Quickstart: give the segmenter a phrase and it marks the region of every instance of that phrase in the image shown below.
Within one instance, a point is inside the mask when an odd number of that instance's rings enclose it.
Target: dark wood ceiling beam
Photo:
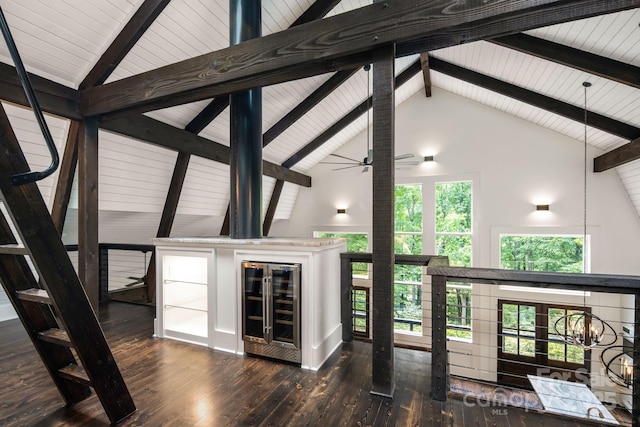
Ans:
[[[473,20],[467,24],[463,24],[451,27],[444,31],[397,44],[396,56],[400,57],[435,50],[446,47],[513,34],[532,29],[586,18],[639,7],[638,3],[634,1],[629,2],[625,1],[606,2],[590,1],[579,1],[570,3],[559,2],[550,9],[545,6],[539,9],[517,16],[508,18],[503,21],[491,21],[479,27]]]
[[[527,2],[506,2],[498,0],[475,2],[458,10],[448,3],[444,6],[438,2],[416,2],[412,0],[396,0],[392,2],[377,3],[345,13],[292,28],[114,82],[83,91],[82,98],[84,114],[88,116],[132,109],[153,110],[187,103],[244,90],[257,86],[263,86],[357,66],[370,62],[372,49],[393,43],[406,42],[424,38],[417,52],[433,50],[424,43],[425,37],[440,35],[439,43],[448,36],[459,43],[511,34],[528,29],[640,6],[640,0],[613,0],[605,2],[593,0],[542,0]],[[405,49],[404,54],[411,53]]]
[[[319,19],[323,17],[333,9],[342,0],[316,0],[306,11],[292,23],[290,27],[294,27],[306,23]]]
[[[264,133],[263,138],[263,148],[267,145],[310,110],[357,72],[360,68],[340,71],[336,73],[280,120]]]
[[[81,89],[103,84],[122,60],[164,9],[169,4],[170,0],[145,0],[107,49],[99,59],[80,85]]]
[[[78,137],[80,126],[80,122],[71,120],[65,145],[64,153],[60,165],[56,186],[53,205],[51,211],[51,216],[54,224],[60,235],[62,234],[70,200],[72,191],[74,177],[77,165],[78,155]]]
[[[431,81],[429,63],[429,56],[427,52],[422,52],[420,55],[420,59],[423,76],[425,93],[425,97],[431,97],[432,93],[431,92]]]
[[[500,80],[447,62],[434,57],[430,57],[430,66],[432,70],[436,71],[484,88],[545,110],[579,122],[584,122],[584,108],[572,105],[538,93]],[[640,137],[640,129],[593,112],[589,111],[587,115],[587,124],[593,127],[620,137],[631,140]]]
[[[80,92],[76,90],[33,74],[29,73],[29,77],[40,106],[43,111],[58,116],[74,120],[82,120],[81,106],[80,101]],[[30,104],[25,94],[24,89],[20,81],[15,68],[7,64],[0,63],[0,99],[19,105],[31,108]]]
[[[368,110],[371,106],[372,96],[361,103],[322,133],[294,154],[283,163],[282,166],[288,168],[292,167],[304,158],[310,154],[349,125]],[[395,89],[401,86],[421,71],[421,67],[420,60],[417,60],[408,67],[395,78]]]
[[[265,216],[263,223],[263,232],[265,236],[269,235],[270,230],[277,207],[279,200],[281,196],[284,184],[284,181],[280,180],[276,180],[276,182],[270,198],[270,200]]]
[[[215,98],[185,127],[186,131],[196,134],[200,133],[205,128],[229,106],[229,95],[222,95]]]
[[[602,172],[627,163],[640,159],[640,137],[639,137],[624,145],[604,154],[599,156],[594,159],[594,172]]]
[[[159,121],[143,115],[137,115],[101,123],[103,129],[176,151],[185,152],[225,164],[229,164],[229,147]],[[306,187],[311,187],[311,177],[263,160],[263,171],[264,175],[294,183]]]
[[[78,134],[78,254],[77,266],[78,276],[85,290],[95,312],[97,313],[99,300],[99,223],[98,219],[99,215],[98,193],[99,189],[98,158],[98,139],[99,123],[96,117],[91,117],[80,122]]]
[[[520,33],[490,40],[493,43],[544,59],[570,67],[636,88],[640,88],[640,67],[635,66],[550,41]]]

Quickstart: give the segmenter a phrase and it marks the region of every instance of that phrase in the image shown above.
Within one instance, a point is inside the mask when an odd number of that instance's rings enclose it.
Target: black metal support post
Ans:
[[[632,427],[640,427],[640,293],[635,293],[634,319],[633,356],[633,380],[632,403]]]
[[[262,237],[261,207],[262,203],[262,108],[261,87],[247,91],[230,95],[230,237],[240,239]],[[261,1],[230,0],[230,44],[235,45],[261,35]]]
[[[352,275],[352,264],[351,259],[345,256],[341,256],[341,311],[342,333],[342,340],[345,342],[349,342],[353,340],[353,308]]]
[[[431,389],[432,399],[439,401],[446,401],[447,393],[447,387],[448,369],[446,343],[446,276],[432,276],[432,384]]]

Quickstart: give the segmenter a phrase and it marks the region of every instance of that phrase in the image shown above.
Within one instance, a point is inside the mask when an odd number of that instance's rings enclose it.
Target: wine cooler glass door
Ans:
[[[298,296],[299,276],[299,270],[297,266],[294,265],[290,266],[273,266],[271,274],[272,276],[272,308],[271,310],[273,322],[273,341],[278,342],[278,344],[287,347],[298,348],[300,339],[299,334],[298,305],[299,306]]]
[[[267,342],[267,335],[266,312],[268,311],[267,300],[268,277],[266,273],[267,265],[248,262],[242,262],[242,269],[243,297],[244,312],[243,321],[243,339],[256,342],[263,343]]]

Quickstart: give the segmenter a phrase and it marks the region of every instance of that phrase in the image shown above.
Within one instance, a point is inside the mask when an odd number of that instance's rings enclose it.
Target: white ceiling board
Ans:
[[[640,67],[640,29],[638,25],[640,21],[640,9],[630,10],[551,26],[528,31],[528,34],[573,47],[582,50]]]
[[[2,8],[26,70],[74,88],[81,82],[100,56],[137,9],[142,0],[114,0],[95,2],[83,0],[59,0],[54,2],[39,0],[3,0]],[[14,65],[4,42],[0,46],[0,61]]]
[[[224,216],[226,211],[229,200],[230,183],[229,166],[206,159],[195,156],[191,156],[189,166],[183,187],[177,211],[179,214]]]
[[[274,220],[285,219],[289,219],[293,210],[296,201],[300,186],[293,184],[289,183],[285,183],[282,191],[276,211],[274,215]]]

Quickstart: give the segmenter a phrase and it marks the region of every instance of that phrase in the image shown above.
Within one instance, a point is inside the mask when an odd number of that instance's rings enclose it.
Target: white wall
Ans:
[[[581,233],[583,221],[583,143],[504,113],[435,88],[430,99],[419,93],[396,109],[396,154],[411,152],[419,156],[434,155],[436,161],[396,172],[396,183],[430,183],[436,177],[473,179],[478,199],[475,203],[477,257],[473,260],[476,267],[496,267],[491,247],[492,235],[509,228],[542,227]],[[331,171],[336,166],[319,164],[310,171],[313,187],[301,188],[290,219],[273,222],[271,234],[275,236],[311,236],[313,230],[326,228],[371,231],[372,218],[371,173],[361,173],[361,168]],[[588,173],[587,220],[590,232],[594,233],[591,273],[640,274],[640,221],[615,171],[611,170],[603,173]],[[366,142],[364,132],[337,153],[357,159],[364,157]],[[543,215],[535,210],[535,203],[550,203],[550,211]],[[588,149],[589,172],[593,157],[601,154],[598,150]],[[347,215],[336,215],[337,207],[347,208]]]

